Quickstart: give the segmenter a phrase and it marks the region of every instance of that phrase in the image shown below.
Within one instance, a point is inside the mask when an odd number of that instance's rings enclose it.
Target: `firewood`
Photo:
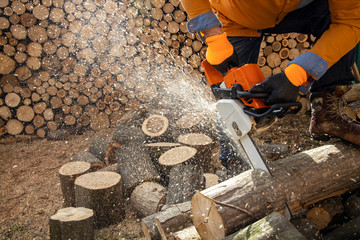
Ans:
[[[254,239],[288,239],[307,240],[287,219],[282,215],[274,211],[273,213],[242,229],[238,232],[229,236],[224,238],[224,240],[241,239],[245,239],[249,238]]]
[[[92,209],[81,207],[73,208],[75,207],[67,207],[59,210],[53,215],[50,218],[49,224],[50,230],[50,239],[54,240],[69,239],[81,239],[85,240],[90,239],[94,239],[95,235],[94,230],[94,212]]]
[[[106,138],[100,137],[96,138],[89,144],[88,151],[91,153],[104,163],[105,163],[105,159],[106,153],[108,148],[112,142],[112,140]]]
[[[9,108],[10,107],[5,106],[1,106],[0,109],[0,117],[5,120],[7,120],[11,118],[12,116],[12,114]]]
[[[279,53],[279,55],[281,59],[285,59],[289,57],[290,50],[287,48],[282,48]]]
[[[179,203],[187,201],[190,201],[197,189],[198,190],[204,189],[205,181],[203,174],[203,170],[198,165],[192,164],[179,164],[172,167],[169,174],[169,178],[168,191],[166,199],[166,204],[172,204]]]
[[[208,136],[204,134],[194,133],[190,133],[188,134],[184,134],[179,136],[178,138],[178,142],[183,143],[181,144],[187,145],[196,149],[197,151],[194,161],[195,160],[194,164],[198,165],[206,172],[210,170],[211,161],[212,149],[214,146],[214,141]]]
[[[196,228],[192,225],[192,226],[185,228],[176,232],[174,232],[170,233],[168,239],[171,240],[185,240],[189,239],[196,240],[201,239],[197,231],[196,232]]]
[[[156,226],[160,234],[162,239],[168,239],[169,234],[183,229],[192,225],[190,213],[190,202],[184,202],[180,203],[171,205],[166,205],[165,209],[155,214],[155,220]]]
[[[143,217],[148,216],[155,213],[160,211],[162,206],[165,204],[167,191],[163,186],[158,183],[154,182],[144,182],[135,188],[131,194],[130,200],[132,205],[139,215]]]
[[[15,61],[9,57],[0,53],[0,74],[8,74],[12,72],[15,68]]]
[[[86,162],[78,161],[73,161],[75,162],[70,162],[63,165],[59,170],[59,175],[60,181],[63,197],[63,202],[64,200],[63,206],[66,207],[75,206],[75,193],[74,184],[75,180],[77,177],[90,171],[91,166],[90,163]]]
[[[356,158],[360,150],[339,143],[334,145],[327,145],[297,154],[289,158],[277,160],[271,168],[272,176],[260,170],[249,170],[210,188],[197,193],[192,200],[192,206],[193,222],[201,236],[206,239],[221,238],[232,233],[242,226],[263,217],[271,212],[283,210],[285,201],[289,205],[291,210],[295,212],[311,204],[331,196],[339,195],[351,189],[357,188],[359,184],[350,179],[358,179],[357,169],[354,169]],[[220,221],[223,227],[214,232],[210,226],[218,226]],[[311,172],[317,172],[321,169],[322,174],[314,174]],[[304,161],[304,156],[312,161]],[[231,192],[231,200],[226,195]],[[301,182],[301,188],[296,184]]]
[[[18,94],[11,92],[12,93],[8,93],[5,97],[5,104],[9,107],[13,108],[17,107],[20,103],[21,102],[21,98]]]
[[[152,138],[158,137],[164,134],[167,130],[169,126],[169,122],[166,116],[165,116],[158,114],[153,114],[148,117],[145,120],[142,125],[142,128],[141,128],[145,135],[150,136],[148,137]]]
[[[143,145],[143,141],[129,139],[128,142],[123,145],[116,150],[116,158],[118,162],[118,171],[122,177],[125,195],[129,195],[135,187],[142,183],[146,181],[152,181],[157,182],[161,179],[149,155],[146,151]],[[137,166],[132,165],[135,161]],[[136,155],[133,153],[136,152]]]
[[[333,198],[326,199],[318,203],[308,211],[306,213],[306,217],[311,223],[315,225],[317,229],[321,230],[325,228],[330,223],[334,216],[339,215],[343,213],[344,207],[341,201],[342,201],[340,197],[331,197]]]
[[[108,116],[104,113],[98,113],[90,118],[90,126],[94,131],[98,131],[109,128],[110,124],[110,122]]]
[[[169,150],[162,154],[159,158],[159,163],[165,166],[171,167],[184,162],[191,161],[194,157],[196,155],[197,151],[195,148],[187,146],[179,146],[181,147],[176,147]]]
[[[8,120],[5,126],[7,133],[9,133],[11,135],[17,135],[21,133],[23,131],[24,127],[24,126],[19,120],[15,119],[11,119],[9,120]]]
[[[344,205],[344,211],[345,215],[351,219],[354,219],[360,216],[360,197],[357,191],[355,193],[345,200]]]
[[[76,161],[80,161],[87,162],[91,164],[91,169],[92,171],[100,169],[106,166],[105,165],[100,159],[99,159],[91,153],[87,151],[81,151],[83,152],[79,152],[73,155],[70,159],[71,162]]]
[[[109,226],[111,224],[117,223],[123,220],[125,216],[124,202],[122,184],[122,177],[118,173],[107,171],[99,171],[97,172],[87,173],[76,178],[75,183],[75,202],[77,207],[85,207],[93,209],[95,223],[98,228]]]
[[[141,227],[144,234],[146,240],[160,240],[161,238],[160,234],[157,227],[155,223],[155,218],[157,215],[157,213],[155,213],[153,214],[141,219]]]
[[[281,59],[278,53],[272,52],[274,53],[269,54],[266,59],[267,61],[267,63],[270,68],[274,68],[278,66],[280,66],[281,62]]]
[[[25,106],[21,106],[17,109],[16,116],[17,114],[17,119],[21,121],[28,122],[29,122],[34,118],[35,114],[33,109],[29,106],[23,105]]]
[[[219,178],[216,174],[210,173],[204,173],[205,183],[205,189],[213,186],[219,183]]]

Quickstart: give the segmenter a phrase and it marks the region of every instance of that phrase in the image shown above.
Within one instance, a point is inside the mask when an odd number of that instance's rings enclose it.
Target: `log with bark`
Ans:
[[[94,155],[88,151],[82,151],[73,155],[70,159],[71,162],[76,161],[80,161],[87,162],[91,164],[91,171],[95,171],[104,167],[106,167],[105,166],[104,162],[103,162]]]
[[[252,239],[257,240],[264,239],[284,239],[303,240],[307,240],[287,219],[282,215],[276,212],[273,212],[267,216],[246,227],[242,229],[236,233],[224,238],[224,240],[231,240]]]
[[[270,167],[272,175],[260,170],[250,170],[212,187],[197,193],[192,200],[192,212],[194,225],[197,229],[201,237],[208,239],[217,239],[222,238],[238,230],[241,226],[246,225],[275,211],[279,212],[283,211],[287,202],[291,210],[295,212],[323,199],[339,195],[352,189],[359,187],[359,176],[360,166],[357,161],[360,151],[350,145],[337,143],[333,145],[325,145],[284,159],[278,160]],[[223,227],[215,230],[212,226],[219,226]]]
[[[130,199],[132,205],[139,215],[143,217],[148,216],[155,213],[160,211],[162,207],[166,202],[166,198],[167,190],[163,186],[158,183],[154,182],[144,182],[138,186],[132,191]]]
[[[90,171],[91,165],[91,164],[87,162],[73,161],[75,162],[70,162],[65,164],[59,169],[59,173],[60,183],[62,191],[64,204],[63,203],[64,207],[71,207],[75,206],[75,194],[74,183],[77,177]]]
[[[67,207],[59,210],[53,215],[50,218],[49,224],[50,230],[50,239],[53,240],[76,239],[83,240],[91,240],[95,239],[94,213],[92,209],[81,207]]]
[[[117,173],[108,171],[99,171],[97,172],[88,173],[78,177],[75,181],[75,202],[77,207],[86,207],[94,210],[94,218],[96,227],[101,228],[122,221],[125,216],[124,201],[121,176]]]

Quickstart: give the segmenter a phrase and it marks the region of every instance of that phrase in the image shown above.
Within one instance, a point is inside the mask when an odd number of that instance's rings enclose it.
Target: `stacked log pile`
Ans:
[[[203,78],[200,63],[205,58],[206,46],[198,38],[196,34],[189,33],[186,28],[187,16],[179,0],[157,0],[120,2],[114,1],[66,1],[62,0],[50,1],[17,1],[1,0],[0,7],[0,124],[1,132],[11,135],[27,134],[43,137],[56,130],[70,127],[78,129],[89,128],[97,130],[116,125],[116,121],[125,109],[134,109],[145,106],[157,108],[170,102],[177,102],[187,106],[199,101],[199,96],[207,96],[207,90],[202,89]],[[262,46],[259,61],[265,75],[277,72],[285,66],[287,61],[307,49],[310,44],[305,34],[283,34],[275,36],[265,36]],[[196,88],[193,99],[184,98],[177,92],[190,91],[189,86]],[[175,85],[183,90],[168,90]],[[188,84],[179,86],[179,81],[184,81]]]

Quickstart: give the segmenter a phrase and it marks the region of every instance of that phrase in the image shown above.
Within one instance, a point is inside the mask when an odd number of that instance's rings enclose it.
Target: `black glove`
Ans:
[[[268,105],[272,105],[276,103],[284,103],[295,102],[297,98],[299,90],[299,87],[295,86],[289,81],[284,72],[271,76],[266,79],[261,83],[254,86],[250,88],[250,93],[269,93],[268,97],[263,100],[264,104]]]
[[[211,65],[214,67],[219,71],[221,72],[223,76],[225,76],[227,72],[230,68],[239,66],[239,62],[238,57],[235,51],[236,50],[234,50],[232,55],[224,60],[224,61],[219,64],[215,65]]]

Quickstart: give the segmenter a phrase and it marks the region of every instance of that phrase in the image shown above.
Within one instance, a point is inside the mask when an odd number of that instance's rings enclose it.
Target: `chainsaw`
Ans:
[[[255,169],[261,169],[271,174],[271,173],[265,161],[262,157],[254,142],[250,136],[250,132],[256,124],[255,120],[270,116],[280,118],[284,117],[287,114],[295,114],[300,111],[302,106],[300,102],[281,103],[270,106],[265,105],[262,100],[269,95],[266,93],[249,93],[251,87],[259,83],[263,82],[265,78],[260,68],[257,64],[247,64],[243,66],[229,69],[225,77],[215,68],[205,60],[202,63],[205,75],[215,97],[217,99],[216,108],[226,128],[234,140],[239,142],[244,150],[251,165]],[[225,83],[225,87],[221,86]]]

